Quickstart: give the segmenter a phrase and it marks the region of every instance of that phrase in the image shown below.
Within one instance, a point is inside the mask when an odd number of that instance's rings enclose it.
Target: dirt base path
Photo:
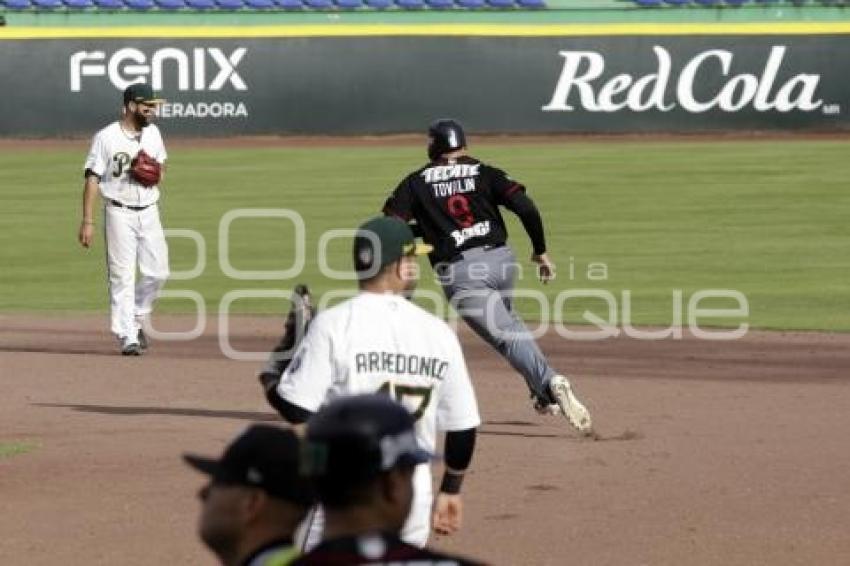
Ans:
[[[539,417],[531,411],[521,380],[476,338],[462,333],[484,420],[472,474],[466,485],[466,523],[460,536],[435,541],[435,545],[504,565],[524,564],[665,565],[840,564],[850,555],[845,512],[850,508],[850,455],[845,434],[850,428],[850,336],[807,333],[750,333],[745,339],[728,343],[693,340],[649,342],[618,338],[601,342],[576,342],[549,335],[542,344],[556,366],[576,375],[575,385],[592,410],[600,439],[577,439],[560,419]],[[130,359],[118,357],[104,317],[48,318],[3,315],[0,320],[0,442],[27,441],[37,445],[30,453],[0,459],[0,563],[13,565],[170,564],[215,564],[194,534],[198,503],[194,495],[204,480],[180,462],[184,450],[214,454],[251,421],[276,419],[266,406],[253,375],[260,363],[231,361],[221,354],[214,324],[193,342],[155,342],[148,356]],[[280,319],[248,317],[231,320],[231,346],[244,351],[263,351],[272,344],[281,325]],[[188,328],[192,322],[173,317],[156,321],[165,328]]]

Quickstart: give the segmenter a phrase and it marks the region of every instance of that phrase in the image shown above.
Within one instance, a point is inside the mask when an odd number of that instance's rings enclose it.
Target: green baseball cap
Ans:
[[[129,86],[124,90],[123,98],[125,106],[129,101],[151,105],[165,103],[165,100],[156,96],[151,86],[143,83],[137,83]]]
[[[354,240],[353,253],[355,269],[359,272],[374,272],[406,255],[423,255],[431,252],[433,247],[427,244],[417,243],[409,225],[396,217],[380,216],[369,220],[359,227]]]

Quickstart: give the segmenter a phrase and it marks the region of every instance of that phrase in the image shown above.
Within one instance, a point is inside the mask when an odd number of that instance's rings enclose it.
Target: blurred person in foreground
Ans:
[[[325,510],[324,540],[316,547],[293,563],[299,566],[314,565],[406,564],[452,566],[480,564],[469,560],[408,544],[399,537],[409,515],[414,496],[413,477],[417,465],[429,462],[433,455],[419,447],[414,429],[414,419],[408,410],[385,395],[371,394],[341,397],[319,410],[308,423],[302,454],[302,471],[312,479],[317,498]]]
[[[269,425],[253,425],[234,440],[217,460],[195,455],[187,454],[183,457],[189,465],[209,476],[210,480],[199,492],[202,508],[199,523],[199,534],[204,543],[219,559],[223,566],[287,566],[297,557],[298,551],[292,541],[295,530],[306,514],[314,499],[309,483],[299,472],[300,443],[293,431]]]

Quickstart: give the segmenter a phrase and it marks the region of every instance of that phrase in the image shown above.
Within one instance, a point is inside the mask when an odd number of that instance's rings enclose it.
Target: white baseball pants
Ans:
[[[151,311],[158,293],[169,276],[168,249],[160,219],[158,206],[154,204],[140,211],[115,206],[107,201],[104,211],[104,224],[106,244],[111,321],[111,330],[119,339],[128,338],[134,341],[144,319]],[[140,275],[137,283],[136,278],[137,264]]]

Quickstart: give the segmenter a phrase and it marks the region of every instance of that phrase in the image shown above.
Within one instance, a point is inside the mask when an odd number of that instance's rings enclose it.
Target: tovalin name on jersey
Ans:
[[[726,112],[736,112],[748,106],[758,112],[774,111],[784,113],[794,110],[810,112],[822,106],[824,101],[816,96],[820,78],[818,74],[797,74],[782,83],[777,83],[777,77],[783,64],[786,46],[773,46],[760,75],[748,73],[732,74],[734,54],[730,51],[719,49],[705,51],[696,55],[685,64],[675,81],[674,100],[669,96],[668,86],[671,82],[672,59],[665,47],[653,46],[657,62],[657,72],[638,77],[628,74],[618,74],[605,81],[598,81],[605,70],[606,62],[602,54],[590,51],[560,51],[560,55],[564,60],[562,70],[549,103],[542,107],[543,111],[574,111],[575,92],[581,108],[589,112],[613,112],[626,109],[636,112],[652,110],[667,112],[679,106],[688,113],[701,113],[716,109]],[[719,87],[697,94],[693,85],[713,84],[718,72],[723,77]]]
[[[357,373],[385,373],[414,376],[424,376],[439,380],[443,380],[449,365],[447,361],[438,358],[387,352],[368,352],[364,353],[357,353],[355,357],[355,367]]]
[[[476,190],[475,178],[465,178],[463,179],[457,179],[446,182],[437,182],[432,184],[431,187],[435,197],[449,197],[458,194],[473,192]]]

